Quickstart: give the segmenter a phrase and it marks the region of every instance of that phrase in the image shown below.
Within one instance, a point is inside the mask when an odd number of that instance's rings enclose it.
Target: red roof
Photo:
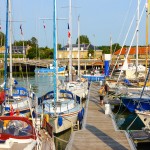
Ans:
[[[124,47],[122,50],[122,52],[121,49],[117,50],[114,54],[114,55],[118,55],[120,52],[121,51],[121,54],[119,55],[124,55],[128,53],[129,47]],[[145,55],[146,53],[146,47],[147,49],[146,45],[145,47],[143,46],[144,47],[139,47],[139,51],[138,54],[141,55]],[[136,47],[131,47],[129,54],[129,55],[133,55],[136,54]],[[148,47],[148,52],[149,54],[150,52],[150,47]]]

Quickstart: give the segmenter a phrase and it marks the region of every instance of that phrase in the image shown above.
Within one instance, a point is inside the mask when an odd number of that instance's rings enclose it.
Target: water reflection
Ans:
[[[54,143],[55,141],[56,150],[65,150],[66,147],[69,140],[71,134],[71,130],[69,130],[71,129],[67,130],[59,134],[55,135],[55,138]]]

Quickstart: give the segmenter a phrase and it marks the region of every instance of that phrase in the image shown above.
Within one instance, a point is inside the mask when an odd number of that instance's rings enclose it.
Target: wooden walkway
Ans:
[[[98,83],[92,83],[92,84],[90,88],[89,97],[87,103],[86,112],[84,118],[83,129],[78,131],[73,132],[70,138],[70,140],[66,148],[66,150],[131,150],[130,145],[124,131],[115,131],[113,124],[113,122],[110,116],[104,114],[104,107],[100,107],[99,102],[99,97],[98,90],[100,87]]]

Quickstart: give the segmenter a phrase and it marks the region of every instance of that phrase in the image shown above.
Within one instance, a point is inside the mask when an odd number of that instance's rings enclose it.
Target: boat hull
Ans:
[[[60,117],[62,117],[62,123],[61,127],[58,123],[58,117],[54,118],[52,118],[51,117],[50,122],[53,127],[53,132],[56,134],[60,133],[68,129],[73,127],[73,125],[77,123],[78,117],[78,112],[74,112],[76,113],[72,113],[59,116]]]
[[[82,75],[82,77],[88,79],[88,81],[101,81],[105,80],[105,75],[100,75],[102,74],[98,75]]]
[[[146,110],[150,110],[150,99],[144,100],[146,99],[141,99],[141,100],[134,98],[130,98],[122,97],[121,99],[125,107],[131,112],[135,112],[135,110],[140,110],[138,111]]]
[[[137,114],[144,124],[144,125],[150,129],[150,112],[148,111],[136,111]]]

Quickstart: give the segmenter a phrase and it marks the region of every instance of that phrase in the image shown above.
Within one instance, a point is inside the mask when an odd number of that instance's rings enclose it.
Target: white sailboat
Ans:
[[[73,94],[77,95],[81,98],[85,99],[88,93],[88,80],[83,78],[81,78],[80,71],[80,28],[79,15],[78,17],[78,77],[76,81],[72,81],[72,73],[71,68],[70,66],[69,73],[69,82],[66,83],[66,85],[65,89],[71,91]],[[71,45],[72,41],[71,43],[72,33],[70,28],[69,46],[70,54],[72,50],[72,43]],[[70,11],[69,15],[70,21],[69,19],[69,24],[72,28],[72,23],[71,19],[72,13],[71,15],[72,10],[71,12],[72,5],[71,4],[71,0],[70,1]],[[70,58],[69,61],[70,61],[70,65],[72,65],[72,58]]]
[[[41,119],[40,122],[38,118],[33,118],[32,111],[31,114],[32,121],[27,118],[27,116],[21,114],[24,109],[24,111],[28,110],[31,111],[31,106],[28,95],[27,98],[23,99],[24,98],[19,99],[15,99],[13,93],[13,87],[12,87],[11,91],[10,89],[12,98],[11,100],[9,96],[6,100],[6,96],[0,95],[0,101],[4,96],[5,102],[5,110],[0,118],[0,149],[6,150],[4,149],[11,150],[13,149],[28,150],[38,149],[43,150],[48,149],[55,150],[54,141],[53,139],[52,128],[48,122],[44,120],[43,119],[42,129],[40,129],[41,125],[40,126]],[[11,28],[11,0],[7,0],[7,10],[9,14],[9,21],[7,19],[6,22],[7,23],[9,22]],[[16,112],[11,112],[11,115],[8,109],[6,111],[7,105],[10,110],[10,106],[11,104],[11,108],[15,109],[17,108]],[[11,50],[11,41],[10,43],[10,52]],[[6,116],[6,114],[9,114],[9,116]]]
[[[82,121],[84,110],[78,102],[77,99],[78,96],[74,96],[72,93],[72,92],[65,90],[59,90],[58,87],[58,77],[57,66],[58,68],[57,59],[57,35],[56,16],[56,0],[54,0],[53,28],[53,37],[54,55],[54,66],[55,70],[54,77],[54,90],[47,93],[41,97],[38,98],[39,109],[39,113],[47,114],[47,116],[50,120],[50,122],[53,127],[53,132],[55,133],[59,133],[72,127],[74,126],[72,125],[77,123],[77,120]]]
[[[5,98],[5,102],[2,104],[4,108],[3,114],[8,115],[10,115],[10,104],[12,108],[13,106],[14,112],[14,114],[17,107],[23,113],[29,112],[30,111],[30,107],[32,107],[32,101],[34,96],[32,95],[31,97],[31,94],[27,89],[23,87],[19,87],[14,84],[15,79],[14,81],[12,74],[12,21],[11,4],[11,0],[9,0],[8,3],[7,11],[8,11],[6,18],[7,18],[6,25],[7,26],[6,31],[6,44],[5,61],[5,75],[4,73],[5,79],[4,84]],[[7,86],[7,62],[8,44],[8,36],[9,38],[9,46],[10,64],[10,78]],[[8,85],[8,89],[7,87]]]

